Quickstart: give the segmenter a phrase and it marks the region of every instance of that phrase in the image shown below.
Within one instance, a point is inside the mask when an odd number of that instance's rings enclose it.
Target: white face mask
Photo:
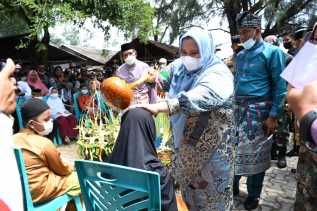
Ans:
[[[193,71],[198,69],[201,68],[200,58],[196,58],[189,56],[182,56],[181,58],[182,62],[188,71]]]
[[[247,50],[250,49],[255,45],[256,41],[255,42],[254,38],[251,38],[249,39],[242,44],[245,50],[246,48]]]
[[[44,130],[42,131],[35,131],[40,135],[45,136],[51,133],[53,129],[53,120],[51,119],[42,124],[44,128]],[[39,124],[41,124],[40,122]]]
[[[88,94],[88,90],[86,89],[84,89],[80,92],[84,95]]]
[[[127,65],[131,65],[135,64],[136,60],[136,56],[134,55],[130,55],[124,60],[125,62],[125,63],[129,64]]]
[[[58,93],[55,93],[51,94],[51,97],[56,98],[59,96]]]

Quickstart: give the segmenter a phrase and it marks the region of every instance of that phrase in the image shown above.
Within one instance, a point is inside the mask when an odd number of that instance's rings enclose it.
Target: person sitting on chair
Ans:
[[[61,136],[63,140],[64,144],[69,144],[71,139],[75,139],[78,135],[78,130],[74,128],[78,127],[77,126],[77,121],[74,115],[67,110],[64,105],[61,98],[59,96],[57,88],[53,87],[50,87],[47,102],[51,110],[52,117],[54,121],[57,125]]]
[[[172,179],[168,170],[159,160],[154,144],[156,133],[154,120],[151,113],[141,108],[136,108],[127,111],[122,117],[120,130],[113,151],[108,160],[108,162],[140,169],[156,172],[160,174],[161,194],[161,206],[163,211],[172,211],[177,210],[174,188]]]
[[[51,118],[51,111],[48,105],[40,99],[34,98],[30,99],[23,105],[21,110],[25,128],[13,136],[14,144],[22,150],[30,187],[33,203],[40,203],[53,199],[66,193],[72,196],[79,195],[80,193],[80,188],[78,179],[73,167],[64,163],[61,158],[59,152],[50,140],[44,137],[52,131],[53,127],[53,122]],[[68,205],[69,207],[73,205]]]

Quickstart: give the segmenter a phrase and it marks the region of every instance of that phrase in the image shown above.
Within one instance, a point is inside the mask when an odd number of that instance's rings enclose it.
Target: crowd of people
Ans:
[[[53,120],[53,124],[54,128],[53,133],[58,130],[61,137],[62,137],[63,143],[67,144],[76,139],[78,135],[78,132],[76,128],[79,120],[78,115],[75,111],[84,112],[98,111],[99,107],[103,107],[94,95],[100,95],[99,90],[100,82],[104,77],[106,71],[99,71],[89,70],[85,67],[76,66],[74,63],[70,63],[68,68],[63,68],[60,66],[51,66],[45,70],[43,65],[32,67],[28,65],[17,65],[14,75],[17,82],[18,92],[17,90],[18,107],[21,107],[26,100],[33,98],[43,99],[49,106],[51,110],[51,116]],[[18,118],[15,118],[15,124],[14,131],[19,132],[19,125]],[[45,135],[53,136],[53,134],[47,134]],[[103,98],[98,100],[103,102]]]
[[[316,172],[317,132],[317,87],[316,82],[309,84],[302,90],[298,90],[284,80],[280,75],[306,42],[317,43],[317,25],[312,32],[297,31],[293,34],[287,33],[283,35],[283,44],[273,34],[262,39],[261,28],[261,18],[249,12],[243,12],[237,16],[239,35],[232,38],[232,47],[234,54],[230,62],[224,63],[215,54],[215,45],[211,34],[201,29],[193,28],[180,36],[180,57],[169,64],[165,58],[159,59],[159,67],[153,69],[147,64],[137,59],[137,52],[132,43],[122,44],[121,51],[124,63],[111,74],[126,81],[134,94],[132,105],[121,114],[121,125],[117,141],[107,162],[158,172],[161,180],[162,210],[177,210],[174,184],[178,184],[182,196],[189,210],[206,210],[227,211],[233,209],[233,198],[240,194],[239,181],[242,176],[247,177],[247,197],[244,203],[245,210],[252,210],[258,208],[266,170],[271,166],[271,159],[278,159],[278,168],[285,168],[287,164],[285,159],[286,153],[290,156],[298,155],[300,146],[302,150],[299,161],[298,174],[307,179],[298,178],[298,190],[295,205],[295,211],[316,210],[316,175],[302,173],[308,170],[302,161],[310,159],[310,171]],[[1,140],[12,140],[12,143],[1,141],[0,149],[12,164],[12,168],[1,176],[0,210],[23,210],[21,189],[12,149],[13,143],[22,149],[29,180],[33,203],[43,202],[65,193],[72,195],[80,194],[78,179],[73,167],[63,163],[56,148],[47,137],[57,129],[66,145],[78,136],[75,107],[92,117],[97,111],[109,106],[100,93],[100,83],[102,79],[111,75],[99,75],[71,64],[65,69],[59,66],[47,69],[41,65],[35,68],[31,68],[21,65],[14,66],[13,62],[9,59],[0,74],[0,88],[5,91],[0,93],[0,117],[5,133],[1,133]],[[173,154],[171,172],[159,161],[154,143],[157,133],[153,116],[162,113],[169,115],[173,140]],[[16,106],[20,107],[23,127],[12,138],[12,120],[8,115],[14,112]],[[285,153],[290,132],[294,132],[294,145],[292,151]],[[21,102],[15,98],[16,84],[18,88],[17,97]],[[10,178],[10,184],[4,184]]]

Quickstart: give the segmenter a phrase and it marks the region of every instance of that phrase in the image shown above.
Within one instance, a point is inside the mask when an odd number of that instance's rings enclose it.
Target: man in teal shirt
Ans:
[[[246,210],[251,210],[257,208],[262,189],[265,172],[270,166],[270,153],[272,142],[272,135],[276,129],[277,125],[277,116],[281,110],[286,91],[286,82],[279,76],[285,67],[285,55],[279,48],[263,41],[261,35],[261,18],[248,12],[244,12],[238,15],[237,20],[241,42],[244,48],[237,56],[235,70],[235,92],[234,96],[235,108],[235,119],[237,139],[238,144],[235,163],[234,195],[239,195],[239,181],[241,176],[247,176],[247,184],[248,196],[244,204]]]

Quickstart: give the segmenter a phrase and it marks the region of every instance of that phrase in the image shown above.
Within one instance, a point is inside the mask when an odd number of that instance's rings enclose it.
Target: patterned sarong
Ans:
[[[257,174],[263,172],[270,167],[270,154],[272,142],[272,137],[267,138],[264,122],[269,115],[269,113],[271,106],[271,101],[265,98],[255,97],[236,97],[235,101],[234,110],[235,126],[238,146],[237,149],[235,163],[235,175],[252,175]]]

